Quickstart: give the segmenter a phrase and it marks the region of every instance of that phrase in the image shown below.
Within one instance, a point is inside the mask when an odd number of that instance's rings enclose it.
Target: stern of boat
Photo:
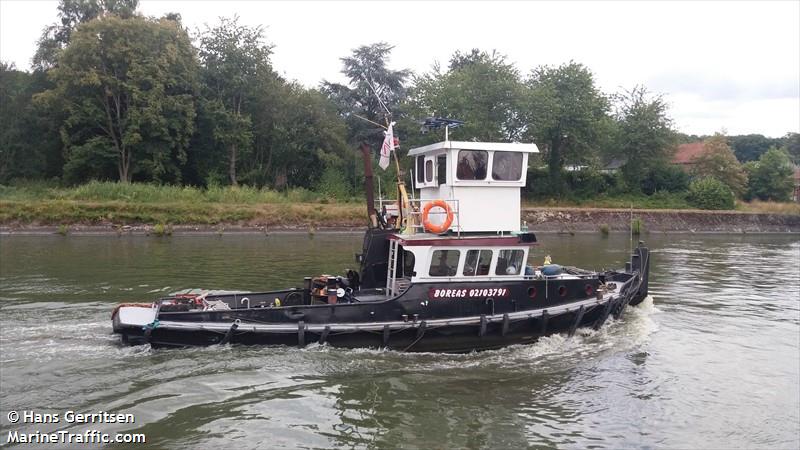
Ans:
[[[631,288],[635,291],[633,294],[629,304],[634,306],[642,302],[648,296],[650,261],[650,251],[644,244],[644,242],[640,241],[632,254],[630,263],[626,263],[626,271],[639,277],[636,285]]]
[[[155,304],[149,303],[124,303],[116,306],[112,313],[112,325],[114,333],[122,335],[122,341],[125,343],[145,343],[137,341],[144,339],[146,329],[156,322],[158,310]]]

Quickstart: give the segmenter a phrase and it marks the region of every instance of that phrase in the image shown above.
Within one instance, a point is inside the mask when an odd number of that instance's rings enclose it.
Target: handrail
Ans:
[[[422,224],[422,210],[425,203],[433,201],[429,199],[409,199],[409,203],[410,211],[403,212],[410,218],[409,222],[411,230],[404,230],[410,234],[423,233],[427,232]],[[450,208],[454,216],[454,220],[449,229],[455,231],[459,238],[462,230],[461,226],[459,200],[457,199],[442,199]],[[378,199],[379,208],[382,212],[384,206],[393,205],[397,205],[397,199],[382,199]],[[434,212],[431,214],[445,214],[442,212]]]

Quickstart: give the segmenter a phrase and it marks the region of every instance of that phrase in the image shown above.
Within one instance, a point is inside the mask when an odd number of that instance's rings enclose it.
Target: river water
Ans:
[[[466,355],[410,354],[372,350],[342,350],[314,345],[303,349],[223,347],[157,351],[145,346],[123,348],[111,333],[110,312],[115,302],[150,300],[167,293],[188,289],[257,290],[299,285],[303,275],[344,272],[360,249],[360,234],[274,235],[141,237],[137,236],[0,236],[0,446],[4,446],[10,431],[28,432],[61,430],[145,433],[148,444],[135,448],[552,448],[800,448],[800,235],[647,235],[652,254],[651,298],[596,332],[582,331],[570,339],[557,334],[535,344]],[[621,267],[628,255],[628,236],[544,235],[532,258],[538,265],[547,253],[555,262],[588,268]],[[68,410],[84,412],[110,411],[134,414],[134,424],[10,424],[9,411],[64,414]]]

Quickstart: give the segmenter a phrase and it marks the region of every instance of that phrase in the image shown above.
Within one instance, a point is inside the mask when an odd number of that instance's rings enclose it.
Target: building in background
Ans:
[[[695,142],[693,143],[683,144],[679,145],[670,163],[677,165],[689,173],[694,166],[696,158],[705,152],[704,142]]]

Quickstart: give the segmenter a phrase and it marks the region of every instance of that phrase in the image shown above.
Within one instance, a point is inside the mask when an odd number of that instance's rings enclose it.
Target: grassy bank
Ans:
[[[567,207],[582,208],[642,209],[659,210],[696,210],[687,201],[685,195],[674,193],[657,193],[651,196],[641,195],[625,195],[611,196],[601,195],[591,199],[571,199],[528,200],[523,202],[523,206],[531,208],[544,207],[563,208]],[[756,200],[747,202],[737,200],[735,210],[740,212],[766,214],[781,214],[800,215],[800,204],[789,202],[764,202]]]
[[[328,202],[324,195],[300,188],[280,192],[267,189],[260,189],[247,186],[231,187],[211,187],[204,189],[193,187],[131,183],[99,182],[93,181],[82,185],[73,187],[62,187],[52,184],[40,182],[23,183],[12,186],[0,186],[0,200],[9,201],[47,201],[124,202],[136,204],[161,203],[205,204],[212,203],[235,204],[312,203]]]
[[[236,224],[254,226],[283,226],[306,225],[352,226],[364,222],[363,205],[347,200],[332,200],[311,191],[296,189],[283,192],[247,187],[214,187],[207,189],[187,187],[92,182],[69,189],[40,183],[24,184],[14,186],[0,186],[0,224],[58,225],[63,224],[156,224],[197,225]]]
[[[365,220],[362,199],[331,199],[321,194],[302,189],[296,189],[283,192],[247,187],[212,187],[208,189],[144,184],[125,184],[102,182],[91,182],[80,186],[67,188],[41,183],[20,184],[13,186],[0,186],[0,225],[128,225],[141,224],[206,225],[229,224],[248,226],[284,227],[307,226],[350,227],[363,225]],[[588,201],[526,201],[522,205],[527,208],[607,208],[663,210],[691,210],[683,197],[676,194],[658,194],[651,196],[635,196],[601,197]],[[737,204],[737,210],[743,212],[800,215],[800,204],[754,202]]]
[[[530,199],[523,202],[523,205],[527,207],[566,207],[589,208],[611,208],[658,209],[692,209],[684,195],[671,193],[657,193],[651,196],[641,195],[623,195],[609,196],[604,194],[588,199],[581,199],[577,198],[569,199],[550,199],[542,200]]]

